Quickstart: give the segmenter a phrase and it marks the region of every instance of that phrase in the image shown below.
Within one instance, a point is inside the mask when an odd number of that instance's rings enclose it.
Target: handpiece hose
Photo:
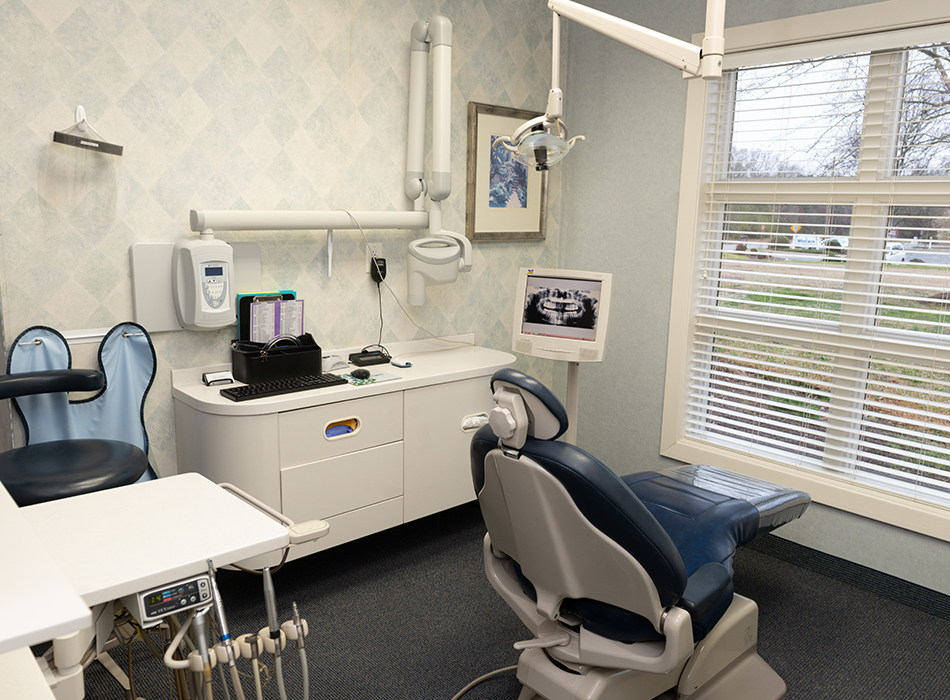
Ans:
[[[280,627],[278,623],[276,604],[276,596],[270,567],[263,568],[264,594],[265,604],[270,634],[274,647],[275,672],[277,677],[278,689],[280,700],[286,700],[286,693],[283,679],[280,638]]]
[[[198,613],[194,619],[193,625],[197,639],[200,656],[202,663],[202,673],[204,688],[204,700],[212,700],[212,675],[207,638],[206,621],[205,617],[207,609]]]
[[[226,649],[229,669],[237,700],[245,700],[236,665],[236,657],[231,636],[228,630],[224,612],[223,602],[217,584],[212,559],[207,560],[210,581],[220,627],[220,641],[224,643]]]

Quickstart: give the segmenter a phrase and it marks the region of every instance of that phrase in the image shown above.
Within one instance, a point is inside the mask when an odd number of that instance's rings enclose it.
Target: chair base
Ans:
[[[566,671],[552,663],[542,650],[532,649],[524,652],[519,662],[518,677],[524,685],[517,700],[781,700],[786,697],[786,684],[753,649],[736,660],[716,677],[692,694],[681,694],[676,686],[679,679],[679,671],[664,675],[603,668],[591,669],[587,674],[579,675]]]
[[[518,700],[781,700],[786,694],[786,684],[757,653],[757,605],[741,595],[735,595],[731,606],[710,634],[698,644],[690,657],[667,675],[599,667],[588,667],[585,673],[575,673],[552,659],[542,648],[527,649],[519,659],[518,678],[524,686]]]

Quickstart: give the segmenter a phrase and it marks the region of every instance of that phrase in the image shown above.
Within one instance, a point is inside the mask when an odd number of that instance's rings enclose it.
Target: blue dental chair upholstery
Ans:
[[[471,448],[473,481],[488,532],[485,539],[485,567],[490,583],[534,634],[534,639],[515,645],[523,649],[517,674],[524,687],[520,699],[544,698],[548,700],[692,697],[698,700],[777,700],[785,695],[785,684],[756,653],[757,607],[733,591],[732,560],[736,547],[802,513],[810,500],[807,495],[712,468],[639,473],[621,478],[590,454],[556,439],[568,428],[567,415],[557,398],[545,386],[521,372],[505,368],[491,378],[496,407],[487,424],[474,435]]]

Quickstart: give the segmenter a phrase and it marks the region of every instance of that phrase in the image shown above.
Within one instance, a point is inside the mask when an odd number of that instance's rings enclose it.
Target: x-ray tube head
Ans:
[[[410,244],[407,269],[408,279],[408,301],[410,305],[423,305],[425,301],[425,291],[427,286],[452,283],[456,281],[460,270],[460,258],[462,254],[462,247],[459,242],[445,237],[436,236],[413,240]]]

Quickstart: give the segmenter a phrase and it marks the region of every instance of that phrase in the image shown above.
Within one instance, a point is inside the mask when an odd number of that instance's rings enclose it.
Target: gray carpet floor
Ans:
[[[527,636],[525,629],[483,577],[481,542],[485,530],[476,505],[471,504],[285,565],[274,577],[281,620],[289,619],[294,601],[311,628],[307,646],[311,698],[323,700],[448,700],[470,681],[486,673],[518,662],[512,643]],[[950,620],[843,582],[839,571],[835,578],[748,546],[736,555],[736,590],[759,603],[759,653],[787,682],[790,700],[944,699],[950,696]],[[222,570],[218,576],[232,636],[258,630],[266,624],[260,576]],[[173,698],[165,671],[138,642],[130,645],[137,696],[152,700]],[[465,696],[469,700],[516,700],[520,687],[511,671],[475,687]],[[86,673],[87,698],[124,699],[122,688],[95,663]],[[285,657],[285,675],[289,700],[301,698],[300,663],[292,653]],[[277,698],[276,682],[265,687],[265,697]],[[125,665],[126,651],[117,648],[111,656]],[[901,582],[891,582],[892,597],[901,598]],[[215,698],[225,698],[216,675]]]

